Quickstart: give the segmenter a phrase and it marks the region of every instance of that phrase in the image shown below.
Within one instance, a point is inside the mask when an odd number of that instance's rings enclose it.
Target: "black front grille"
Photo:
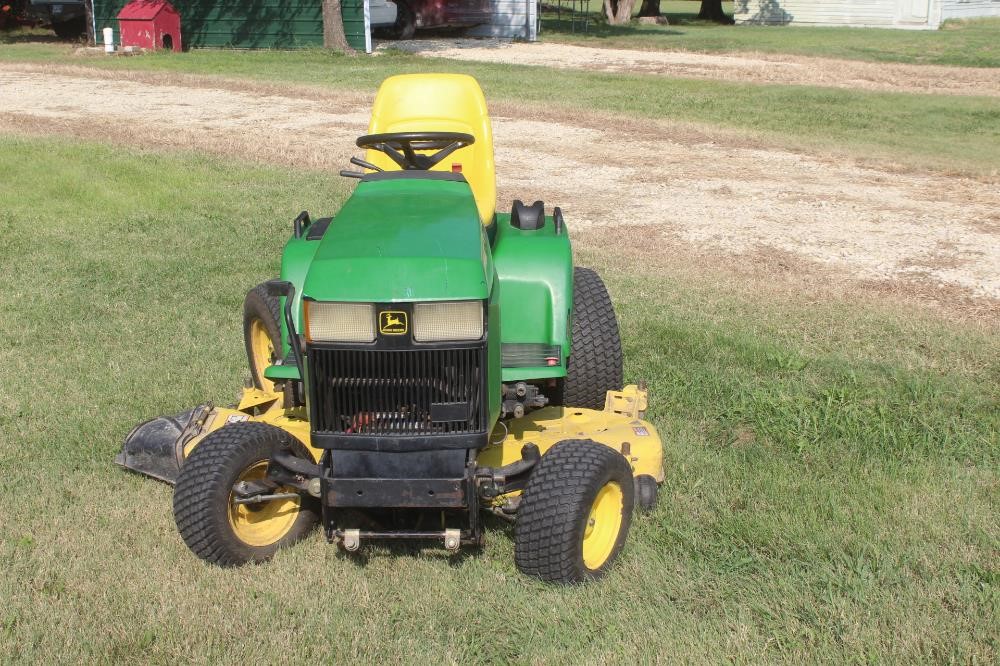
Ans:
[[[483,395],[484,349],[480,347],[449,349],[360,350],[354,349],[310,349],[308,355],[310,382],[312,386],[310,417],[314,432],[327,434],[397,436],[471,433],[483,431]],[[463,420],[455,420],[458,412]]]

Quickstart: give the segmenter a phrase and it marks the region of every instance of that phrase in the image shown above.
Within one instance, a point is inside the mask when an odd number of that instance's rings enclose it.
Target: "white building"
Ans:
[[[539,24],[538,9],[538,0],[489,0],[492,17],[491,22],[469,29],[466,34],[473,36],[521,39],[527,41],[537,41]]]
[[[873,27],[913,29],[937,29],[944,20],[955,18],[972,18],[990,16],[1000,16],[1000,0],[734,0],[734,17],[737,24],[807,25]]]

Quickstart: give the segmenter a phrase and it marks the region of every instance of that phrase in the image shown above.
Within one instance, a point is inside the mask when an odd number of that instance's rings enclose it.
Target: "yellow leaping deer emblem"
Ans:
[[[407,319],[406,313],[401,311],[384,311],[380,313],[380,333],[388,335],[400,335],[408,332]]]

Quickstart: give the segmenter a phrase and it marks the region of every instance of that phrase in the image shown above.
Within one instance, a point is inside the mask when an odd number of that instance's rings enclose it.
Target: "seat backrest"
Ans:
[[[432,169],[451,172],[453,164],[460,164],[462,172],[472,189],[482,223],[487,226],[493,222],[496,200],[496,188],[492,130],[483,93],[477,81],[472,76],[455,74],[414,74],[393,76],[382,82],[375,99],[368,134],[426,131],[436,131],[468,133],[475,137],[475,144],[457,150]],[[369,149],[366,156],[368,161],[386,170],[400,170],[399,166],[381,152]]]

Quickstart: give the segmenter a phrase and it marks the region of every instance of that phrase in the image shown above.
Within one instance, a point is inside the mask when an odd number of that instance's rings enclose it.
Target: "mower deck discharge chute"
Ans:
[[[224,566],[264,560],[305,535],[319,521],[329,540],[352,552],[371,540],[434,540],[450,551],[483,543],[482,513],[514,522],[516,563],[521,571],[549,581],[575,582],[600,576],[612,565],[625,540],[634,508],[652,509],[663,474],[662,446],[655,428],[643,419],[648,399],[644,386],[622,386],[621,346],[615,313],[600,277],[589,269],[573,267],[569,236],[560,210],[515,202],[510,213],[496,213],[492,133],[482,92],[473,78],[460,75],[410,75],[387,78],[376,97],[369,134],[357,140],[367,159],[351,158],[361,170],[340,172],[361,182],[335,217],[313,220],[303,211],[284,250],[280,278],[251,288],[244,303],[244,337],[253,383],[231,409],[202,405],[177,416],[151,420],[133,429],[116,461],[127,468],[174,484],[174,519],[185,542],[200,558]]]

